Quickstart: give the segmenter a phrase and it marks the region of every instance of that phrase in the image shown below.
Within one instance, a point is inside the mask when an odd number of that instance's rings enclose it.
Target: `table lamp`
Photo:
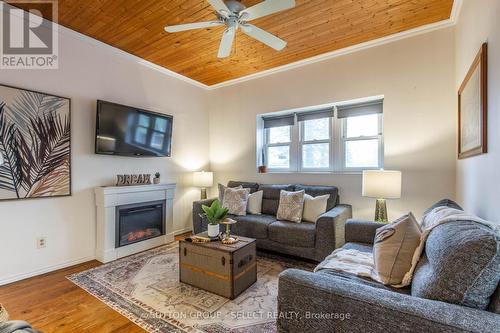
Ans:
[[[194,172],[193,177],[193,185],[201,188],[201,198],[202,200],[207,199],[207,188],[213,186],[213,173],[211,172],[206,172],[202,171],[200,172]]]
[[[363,171],[362,188],[362,195],[365,197],[377,198],[376,202],[375,221],[384,223],[388,223],[388,217],[386,203],[386,199],[397,199],[401,197],[401,192],[402,174],[400,171],[378,170]]]

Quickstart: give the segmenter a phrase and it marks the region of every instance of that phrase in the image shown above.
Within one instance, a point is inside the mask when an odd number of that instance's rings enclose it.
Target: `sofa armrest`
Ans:
[[[202,207],[203,205],[210,206],[216,198],[211,198],[209,199],[201,200],[193,202],[192,218],[193,226],[193,233],[196,234],[206,231],[207,227],[203,223],[203,218],[199,215],[203,213]]]
[[[346,222],[345,231],[345,236],[346,242],[362,243],[373,244],[374,239],[375,235],[377,229],[385,225],[385,224],[377,222],[350,219]]]
[[[350,205],[340,204],[320,216],[316,222],[316,256],[318,261],[322,260],[337,248],[342,246],[345,242],[345,224],[348,219],[352,217],[352,208]]]
[[[500,323],[500,316],[494,313],[447,303],[415,297],[389,290],[370,286],[341,277],[327,274],[315,273],[293,269],[289,269],[280,274],[278,292],[278,332],[287,332],[406,332],[492,332],[498,330]]]

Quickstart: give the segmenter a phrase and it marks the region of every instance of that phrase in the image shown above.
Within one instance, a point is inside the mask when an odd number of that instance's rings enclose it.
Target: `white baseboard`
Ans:
[[[26,279],[40,275],[48,273],[61,269],[80,264],[89,261],[96,260],[96,256],[89,256],[65,262],[60,264],[44,267],[30,272],[18,274],[13,275],[2,278],[0,278],[0,286],[8,284]],[[175,236],[186,233],[192,231],[191,227],[181,229],[174,232]]]
[[[65,262],[55,265],[44,267],[40,269],[33,271],[25,273],[12,275],[4,278],[0,278],[0,286],[8,284],[29,278],[47,273],[79,264],[93,260],[95,260],[95,256],[89,256],[78,259]]]
[[[181,229],[174,232],[174,236],[179,236],[177,235],[183,234],[188,232],[192,232],[192,227],[186,227],[188,228]]]

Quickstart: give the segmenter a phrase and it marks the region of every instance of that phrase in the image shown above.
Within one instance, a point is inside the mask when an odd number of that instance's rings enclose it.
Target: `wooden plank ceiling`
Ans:
[[[278,52],[238,32],[231,57],[224,59],[217,59],[219,43],[224,27],[219,27],[172,34],[164,32],[164,26],[216,19],[213,11],[206,0],[59,0],[59,23],[64,26],[205,84],[212,85],[354,45],[449,18],[454,0],[297,0],[295,8],[252,21],[256,25],[287,41],[288,45],[283,51]],[[241,0],[248,8],[261,0]]]

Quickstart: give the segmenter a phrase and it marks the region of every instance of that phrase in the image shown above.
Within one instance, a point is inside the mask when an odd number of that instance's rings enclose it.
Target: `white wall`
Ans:
[[[341,202],[354,205],[354,217],[373,218],[374,200],[361,197],[361,175],[301,174],[271,174],[261,175],[256,172],[255,150],[256,132],[255,119],[258,114],[316,105],[378,95],[385,95],[384,111],[385,131],[385,168],[403,170],[403,199],[389,202],[389,215],[393,219],[403,212],[412,211],[418,215],[438,199],[455,196],[455,150],[456,122],[454,84],[454,41],[453,28],[447,28],[358,52],[216,90],[210,96],[210,155],[212,168],[218,182],[225,183],[230,179],[274,183],[334,184],[340,187]]]
[[[500,221],[500,115],[500,0],[465,0],[462,9],[456,29],[456,73],[455,92],[459,88],[482,43],[488,42],[488,153],[483,155],[457,161],[457,194],[459,201],[463,204],[465,209],[486,219]]]
[[[208,113],[206,109],[207,91],[139,64],[132,59],[119,56],[107,49],[77,38],[74,34],[60,33],[59,70],[0,70],[0,83],[72,98],[72,197],[0,202],[0,283],[50,269],[94,258],[95,238],[95,205],[93,187],[114,184],[115,174],[132,173],[152,173],[159,171],[162,175],[162,182],[174,182],[178,184],[175,201],[175,225],[178,230],[189,227],[192,201],[198,199],[199,191],[190,187],[188,171],[208,166]],[[94,155],[95,107],[97,98],[174,115],[173,152],[172,158],[129,158],[100,156]],[[47,248],[36,250],[36,237],[47,237]]]

